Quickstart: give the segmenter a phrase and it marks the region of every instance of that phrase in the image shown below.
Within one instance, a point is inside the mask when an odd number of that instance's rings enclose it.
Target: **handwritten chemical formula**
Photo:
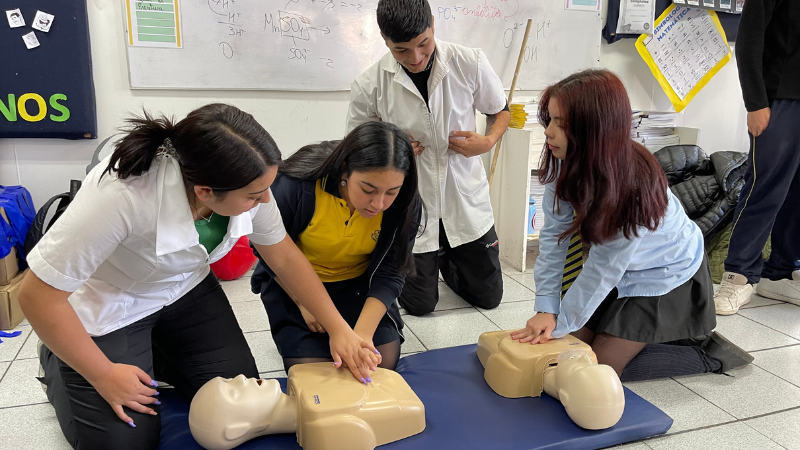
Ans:
[[[234,59],[237,54],[237,42],[249,34],[272,35],[280,39],[279,44],[287,61],[303,64],[316,63],[322,68],[331,70],[335,68],[335,61],[331,56],[314,48],[314,40],[323,39],[332,32],[331,27],[312,23],[312,19],[301,13],[290,11],[292,7],[310,6],[322,12],[348,8],[361,14],[364,7],[362,3],[328,0],[287,0],[283,8],[276,11],[268,11],[265,5],[262,12],[252,7],[263,2],[240,0],[207,0],[208,8],[217,18],[217,23],[224,28],[225,38],[218,43],[220,54],[226,59]],[[243,13],[238,10],[247,3],[247,12]],[[291,45],[285,46],[289,41]]]
[[[179,50],[130,47],[128,53],[132,88],[169,87],[298,90],[348,90],[355,78],[387,54],[388,50],[377,24],[376,12],[378,0],[193,0],[182,2],[181,20],[183,47]],[[599,65],[601,17],[593,12],[565,10],[563,0],[429,0],[434,21],[436,39],[455,43],[471,48],[480,49],[506,86],[510,86],[528,18],[534,22],[526,47],[518,84],[519,89],[538,90],[572,72]]]

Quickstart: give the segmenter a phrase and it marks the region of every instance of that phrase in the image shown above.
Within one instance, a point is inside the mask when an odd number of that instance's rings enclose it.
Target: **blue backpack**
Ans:
[[[12,248],[16,247],[21,260],[24,261],[25,257],[24,245],[27,234],[34,219],[36,213],[31,196],[28,190],[21,186],[0,186],[0,207],[4,210],[9,222],[0,219],[0,258],[4,258],[10,253]]]

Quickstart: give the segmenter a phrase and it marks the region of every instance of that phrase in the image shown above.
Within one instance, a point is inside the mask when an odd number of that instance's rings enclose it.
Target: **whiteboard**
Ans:
[[[139,47],[127,47],[131,88],[204,89],[338,90],[349,90],[352,81],[388,51],[380,35],[375,16],[377,0],[181,0],[179,10],[184,47],[179,49]],[[430,0],[436,38],[483,50],[506,87],[510,86],[528,18],[534,19],[517,87],[523,90],[539,90],[575,71],[598,66],[602,23],[599,12],[565,10],[565,0]]]

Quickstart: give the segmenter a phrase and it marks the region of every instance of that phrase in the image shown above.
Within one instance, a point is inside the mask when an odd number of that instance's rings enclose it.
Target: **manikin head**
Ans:
[[[559,357],[555,373],[555,382],[559,400],[565,408],[568,415],[575,423],[583,428],[596,430],[608,428],[616,424],[621,417],[624,409],[624,392],[619,378],[614,370],[608,365],[593,363],[588,353],[580,351],[562,353]]]
[[[211,450],[232,448],[260,435],[292,432],[296,432],[296,409],[294,400],[282,393],[279,383],[276,379],[261,380],[240,375],[233,379],[215,378],[205,384],[196,394],[191,404],[189,416],[189,422],[191,433],[200,445]]]

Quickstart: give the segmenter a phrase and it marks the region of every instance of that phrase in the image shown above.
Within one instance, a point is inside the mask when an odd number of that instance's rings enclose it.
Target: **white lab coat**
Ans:
[[[468,158],[449,149],[449,137],[452,131],[476,131],[475,110],[488,114],[496,114],[505,108],[506,100],[501,82],[482,51],[442,41],[436,40],[436,54],[428,83],[429,93],[429,108],[410,78],[390,52],[352,82],[351,97],[346,128],[347,133],[360,124],[372,120],[391,122],[409,134],[426,149],[416,159],[419,178],[419,188],[426,212],[425,232],[415,241],[414,254],[439,250],[439,220],[442,220],[449,244],[453,247],[474,241],[484,235],[494,225],[487,180],[482,160],[479,156]]]
[[[69,300],[90,336],[102,336],[142,319],[179,299],[203,280],[210,271],[209,265],[227,254],[239,238],[246,235],[256,244],[271,245],[280,242],[286,235],[279,211],[274,201],[258,205],[250,211],[230,218],[228,230],[222,242],[209,255],[199,241],[188,202],[179,164],[173,157],[157,156],[149,171],[139,176],[121,180],[113,173],[100,178],[108,163],[108,157],[88,174],[76,196],[65,212],[27,256],[31,270],[46,283],[62,291],[72,292]]]

